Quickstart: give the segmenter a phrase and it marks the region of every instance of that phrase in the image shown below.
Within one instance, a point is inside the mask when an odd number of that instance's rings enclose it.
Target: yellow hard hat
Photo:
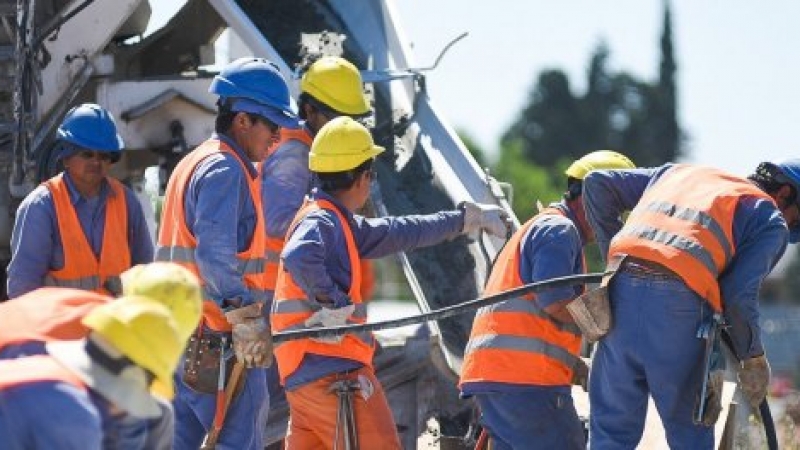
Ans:
[[[575,161],[566,169],[565,174],[572,178],[583,180],[587,174],[593,170],[612,169],[628,169],[635,168],[634,163],[623,154],[609,150],[598,150],[590,153]]]
[[[135,295],[147,297],[160,303],[167,307],[173,315],[181,341],[185,343],[198,325],[202,314],[202,306],[201,287],[198,278],[189,270],[175,263],[167,262],[155,262],[147,264],[134,266],[121,274],[122,287],[123,295]]]
[[[178,334],[176,324],[167,308],[147,298],[135,296],[124,296],[113,302],[95,308],[81,322],[112,345],[135,364],[153,374],[156,381],[164,385],[163,394],[170,399],[174,392],[173,375],[183,350],[183,345]]]
[[[384,151],[385,149],[374,144],[371,134],[364,125],[347,116],[340,116],[330,121],[321,128],[313,140],[309,156],[309,167],[312,172],[323,173],[344,172],[355,168]]]
[[[355,116],[367,115],[370,111],[369,103],[363,91],[362,79],[358,70],[352,63],[340,57],[326,56],[313,63],[303,75],[300,84],[301,91],[307,94],[340,114]]]

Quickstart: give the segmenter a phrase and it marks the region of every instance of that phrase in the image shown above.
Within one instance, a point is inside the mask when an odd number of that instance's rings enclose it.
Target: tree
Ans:
[[[503,136],[501,143],[503,148],[509,148],[510,142],[521,141],[523,155],[529,162],[549,167],[563,159],[575,159],[591,151],[601,149],[614,149],[627,155],[639,166],[653,166],[676,160],[682,153],[682,134],[677,118],[677,101],[675,77],[677,67],[673,53],[671,12],[667,4],[665,8],[663,30],[660,42],[661,58],[658,80],[654,83],[644,82],[625,72],[612,73],[606,67],[611,52],[604,42],[600,43],[591,56],[587,76],[587,92],[581,96],[573,95],[568,77],[560,70],[546,70],[540,74],[529,96],[528,103]]]

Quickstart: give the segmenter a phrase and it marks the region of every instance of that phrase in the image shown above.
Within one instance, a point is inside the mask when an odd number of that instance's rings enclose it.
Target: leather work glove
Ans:
[[[232,326],[233,347],[237,358],[246,368],[269,367],[272,361],[273,346],[271,332],[261,312],[261,304],[252,304],[247,306],[231,310],[225,313],[227,320]]]
[[[760,404],[765,399],[770,378],[770,367],[765,355],[760,355],[742,361],[738,374],[739,385],[744,396],[750,404],[753,409],[757,411]]]
[[[573,367],[572,384],[581,386],[584,392],[588,392],[588,381],[590,369],[583,358],[580,358],[580,363]]]
[[[355,304],[351,304],[338,308],[329,308],[323,307],[319,310],[313,313],[303,324],[308,328],[317,326],[330,327],[342,326],[347,324],[347,319],[351,316],[355,309]],[[321,342],[335,344],[340,343],[345,335],[336,336],[316,337],[310,339]]]
[[[716,423],[722,410],[721,398],[722,394],[724,377],[724,371],[720,370],[715,370],[710,373],[706,393],[706,403],[702,418],[702,425],[709,427],[713,427]]]
[[[466,201],[460,204],[458,207],[464,211],[464,224],[462,232],[467,233],[475,232],[483,230],[497,237],[506,238],[510,229],[508,221],[509,218],[507,212],[498,206],[490,204],[483,204]]]

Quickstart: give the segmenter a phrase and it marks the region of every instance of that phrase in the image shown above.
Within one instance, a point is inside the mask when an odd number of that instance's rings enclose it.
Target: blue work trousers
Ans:
[[[705,341],[697,337],[698,328],[712,313],[706,302],[677,278],[665,275],[628,273],[623,269],[611,282],[609,292],[613,317],[613,328],[600,342],[593,359],[590,377],[590,446],[592,450],[615,449],[634,449],[640,441],[644,427],[649,393],[652,397],[664,427],[669,447],[673,450],[686,449],[712,449],[714,444],[713,428],[693,424],[692,413],[701,384]]]
[[[474,395],[480,407],[482,426],[488,431],[492,441],[492,450],[549,450],[553,449],[566,450],[585,450],[584,430],[576,412],[569,388],[543,388],[532,391],[479,393]]]
[[[216,448],[218,450],[263,450],[267,417],[269,406],[269,398],[267,390],[266,369],[245,369],[244,385],[241,391],[234,399],[227,412],[222,430]],[[182,365],[175,374],[176,394],[173,404],[175,415],[175,429],[174,450],[197,450],[213,422],[216,403],[216,395],[198,393],[187,386],[182,380]]]

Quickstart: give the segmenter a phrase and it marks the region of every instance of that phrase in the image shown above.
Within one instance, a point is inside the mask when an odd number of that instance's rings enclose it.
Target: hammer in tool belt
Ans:
[[[221,354],[219,369],[218,385],[215,414],[211,428],[205,437],[199,450],[214,450],[223,427],[226,414],[238,386],[244,373],[244,365],[237,360],[234,364],[230,378],[225,386],[226,366],[226,358]],[[223,336],[221,351],[224,351],[226,340]]]

